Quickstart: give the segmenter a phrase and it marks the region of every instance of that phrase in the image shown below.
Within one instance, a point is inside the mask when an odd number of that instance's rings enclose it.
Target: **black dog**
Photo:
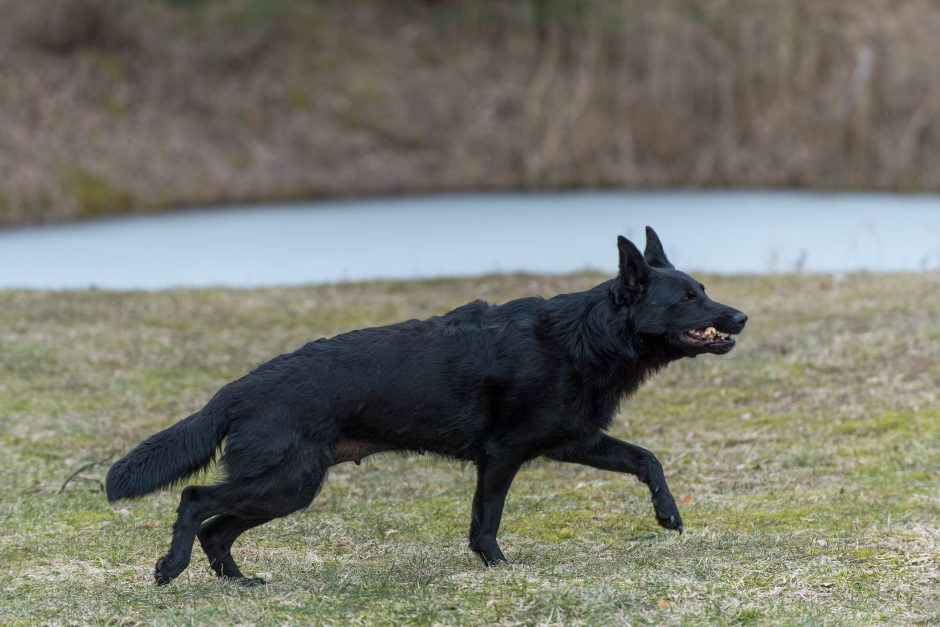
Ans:
[[[355,331],[310,343],[293,353],[281,355],[221,389],[202,410],[144,441],[110,468],[107,479],[108,500],[138,497],[191,475],[208,465],[224,441],[224,481],[215,485],[183,488],[169,552],[156,563],[155,582],[164,585],[182,573],[189,563],[194,540],[198,537],[213,570],[220,576],[261,584],[242,575],[229,550],[244,531],[310,505],[332,465],[387,451],[426,451],[475,463],[478,475],[468,544],[488,565],[507,561],[495,540],[509,486],[522,465],[540,456],[634,475],[649,486],[658,523],[681,532],[682,522],[659,461],[651,452],[605,434],[621,399],[635,391],[645,379],[671,361],[704,353],[727,354],[746,323],[746,314],[708,299],[700,283],[671,266],[654,231],[648,228],[645,258],[628,239],[619,237],[619,276],[586,291],[544,299],[531,296],[495,306],[477,300],[439,317]]]

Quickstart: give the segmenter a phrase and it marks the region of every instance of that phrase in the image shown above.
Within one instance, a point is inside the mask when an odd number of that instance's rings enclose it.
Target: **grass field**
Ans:
[[[354,327],[434,314],[479,296],[498,303],[521,294],[550,294],[587,287],[601,278],[590,274],[555,278],[521,276],[413,283],[378,283],[250,291],[176,291],[144,294],[0,292],[0,623],[155,623],[492,624],[801,623],[940,623],[940,273],[894,276],[710,278],[709,294],[746,311],[752,319],[735,352],[723,358],[703,357],[669,367],[623,406],[613,432],[658,453],[682,509],[687,532],[681,536],[657,528],[646,488],[631,478],[568,465],[541,463],[521,472],[510,493],[501,534],[503,549],[518,563],[486,571],[465,547],[474,469],[442,461],[387,456],[337,468],[311,509],[247,533],[234,552],[246,574],[268,577],[270,586],[254,590],[214,579],[200,551],[188,571],[167,588],[155,588],[150,573],[168,540],[177,497],[173,491],[111,506],[97,489],[107,466],[90,466],[59,490],[74,470],[118,452],[202,405],[218,387],[278,352]]]

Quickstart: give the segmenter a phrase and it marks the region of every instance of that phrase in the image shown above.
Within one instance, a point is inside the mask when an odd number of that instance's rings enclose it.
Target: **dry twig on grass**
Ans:
[[[98,483],[98,492],[104,492],[105,488],[103,482],[99,479],[91,477],[79,477],[81,473],[94,467],[107,464],[116,454],[116,452],[110,452],[107,456],[99,460],[87,463],[81,466],[70,474],[64,481],[57,491],[58,494],[63,493],[69,483],[77,479]]]

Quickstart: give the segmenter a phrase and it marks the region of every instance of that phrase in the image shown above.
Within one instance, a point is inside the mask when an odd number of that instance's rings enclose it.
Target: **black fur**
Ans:
[[[710,300],[697,280],[672,268],[655,233],[648,228],[645,258],[625,237],[619,239],[619,276],[587,291],[545,298],[521,298],[496,307],[478,300],[438,317],[360,330],[309,343],[294,353],[281,355],[221,389],[201,411],[148,439],[111,467],[107,479],[108,500],[137,497],[180,480],[206,466],[223,443],[224,480],[217,485],[184,487],[169,553],[156,563],[156,583],[166,584],[187,568],[194,540],[198,538],[216,574],[255,584],[241,574],[229,551],[234,540],[246,530],[307,506],[313,500],[330,466],[385,451],[426,451],[475,463],[478,484],[473,501],[469,545],[489,566],[506,560],[496,541],[504,501],[513,478],[524,463],[542,457],[631,474],[649,486],[658,524],[682,532],[682,521],[658,460],[648,451],[605,434],[620,401],[657,370],[674,360],[706,352],[726,353],[734,346],[734,339],[684,333],[709,326],[733,335],[744,329],[745,314]]]

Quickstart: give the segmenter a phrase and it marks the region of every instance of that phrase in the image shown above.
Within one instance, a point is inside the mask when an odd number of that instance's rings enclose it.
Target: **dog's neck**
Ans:
[[[597,368],[606,370],[625,360],[630,362],[634,356],[629,346],[625,355],[623,343],[612,331],[616,324],[612,319],[616,315],[608,300],[609,284],[602,284],[588,291],[557,295],[546,302],[546,322],[548,331],[569,360],[579,368]]]
[[[628,310],[618,308],[610,302],[611,280],[586,291],[560,295],[546,301],[546,321],[549,333],[563,352],[569,364],[586,386],[592,387],[604,395],[613,394],[619,400],[633,393],[648,378],[672,360],[645,344],[645,340],[635,334]]]

